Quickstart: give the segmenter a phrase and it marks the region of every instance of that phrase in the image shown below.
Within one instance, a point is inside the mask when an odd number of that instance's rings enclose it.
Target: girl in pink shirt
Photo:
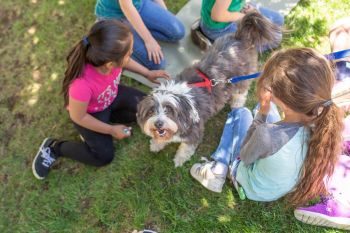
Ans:
[[[155,70],[151,71],[131,59],[133,43],[133,37],[128,27],[116,20],[104,20],[96,23],[87,35],[73,47],[67,58],[68,64],[63,82],[62,92],[71,120],[84,141],[65,141],[47,138],[43,141],[32,163],[32,168],[34,176],[39,179],[44,179],[48,174],[54,162],[60,157],[67,157],[94,166],[102,166],[111,162],[114,157],[113,137],[117,139],[122,139],[130,136],[131,128],[121,124],[110,124],[114,123],[128,123],[136,121],[136,105],[143,98],[145,94],[133,88],[127,87],[119,84],[123,68],[139,73],[155,83],[159,82],[155,79],[161,77],[170,78],[164,70]]]

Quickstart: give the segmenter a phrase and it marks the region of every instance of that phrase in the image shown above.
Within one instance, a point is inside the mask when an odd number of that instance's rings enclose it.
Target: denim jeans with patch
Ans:
[[[183,24],[170,12],[162,7],[158,4],[150,0],[143,0],[140,8],[139,13],[145,25],[155,39],[161,41],[169,42],[173,43],[178,41],[184,37],[185,33],[185,29]],[[156,64],[151,60],[148,59],[148,54],[143,39],[139,35],[134,28],[131,27],[132,32],[134,37],[134,41],[132,58],[139,63],[151,70],[165,69],[166,62],[165,59],[162,59],[160,64]],[[126,19],[122,19],[121,21],[130,25],[130,24]]]
[[[253,121],[253,117],[251,111],[244,107],[238,108],[232,110],[228,115],[224,128],[220,141],[219,145],[216,150],[211,156],[213,160],[218,161],[227,165],[228,166],[232,165],[239,156],[241,144],[242,144],[248,130]],[[281,119],[275,104],[271,103],[270,111],[267,117],[267,122],[272,123],[280,121]],[[254,111],[256,113],[259,107],[258,105]]]

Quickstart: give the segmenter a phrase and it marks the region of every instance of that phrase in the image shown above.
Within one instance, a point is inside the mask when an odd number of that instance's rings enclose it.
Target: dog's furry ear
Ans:
[[[192,98],[188,98],[188,96],[180,96],[179,99],[179,105],[181,109],[179,109],[178,113],[178,117],[180,124],[181,122],[183,126],[181,127],[187,128],[191,125],[189,124],[195,124],[199,122],[200,120],[198,111],[195,103]]]
[[[144,99],[138,103],[137,107],[137,111],[136,115],[138,124],[140,124],[144,121],[151,110],[155,108],[155,102],[152,96],[148,95],[149,96],[144,97]]]
[[[258,11],[254,10],[247,13],[238,24],[238,28],[234,36],[236,40],[239,40],[255,46],[260,52],[264,46],[274,47],[278,45],[281,40],[282,36],[282,28],[279,26],[273,23],[267,18],[260,14]]]

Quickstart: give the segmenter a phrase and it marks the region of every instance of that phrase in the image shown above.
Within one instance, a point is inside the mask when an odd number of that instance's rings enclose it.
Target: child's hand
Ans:
[[[241,10],[242,13],[246,14],[250,11],[256,10],[254,9],[256,8],[252,5],[248,3],[249,4],[245,4],[243,8]]]
[[[265,88],[261,90],[259,94],[260,109],[259,112],[264,115],[267,115],[269,112],[270,108],[270,104],[272,95],[271,91]]]
[[[156,79],[159,78],[164,78],[168,80],[170,79],[170,75],[164,70],[151,70],[147,73],[146,77],[148,80],[154,83],[159,84],[160,82]]]
[[[147,41],[143,41],[145,42],[145,45],[148,55],[149,62],[150,61],[154,60],[152,61],[156,64],[160,64],[162,59],[164,58],[163,54],[161,50],[161,48],[157,41],[152,37]]]
[[[128,127],[124,125],[112,125],[110,134],[115,138],[120,140],[121,139],[131,136],[131,127]]]

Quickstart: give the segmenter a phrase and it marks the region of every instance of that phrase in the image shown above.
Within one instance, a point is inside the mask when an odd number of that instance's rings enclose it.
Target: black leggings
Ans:
[[[102,166],[111,162],[115,155],[115,150],[113,144],[113,139],[111,135],[99,133],[88,129],[73,123],[75,127],[83,138],[85,142],[69,141],[62,141],[56,144],[58,146],[54,150],[58,156],[67,157],[89,165],[98,166]],[[144,93],[133,88],[119,85],[118,90],[118,94],[114,101],[108,108],[101,112],[91,113],[92,116],[101,121],[107,123],[129,123],[137,121],[136,120],[137,103],[146,95]]]

